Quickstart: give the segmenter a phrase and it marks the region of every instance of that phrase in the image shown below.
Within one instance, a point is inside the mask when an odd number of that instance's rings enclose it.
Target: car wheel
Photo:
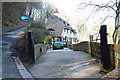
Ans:
[[[63,49],[64,49],[64,47],[60,48]]]
[[[52,49],[55,50],[55,48]]]

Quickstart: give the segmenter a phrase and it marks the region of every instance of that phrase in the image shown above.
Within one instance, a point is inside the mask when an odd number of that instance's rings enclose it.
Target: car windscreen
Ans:
[[[55,44],[62,44],[62,42],[55,42]]]

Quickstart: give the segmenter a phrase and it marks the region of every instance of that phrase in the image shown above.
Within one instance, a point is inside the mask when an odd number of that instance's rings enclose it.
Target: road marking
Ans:
[[[4,41],[0,41],[0,49],[3,49],[1,50],[5,49],[6,50],[10,48],[11,44],[8,42]]]
[[[2,53],[8,54],[12,54],[12,52],[10,51],[8,52],[4,52]]]

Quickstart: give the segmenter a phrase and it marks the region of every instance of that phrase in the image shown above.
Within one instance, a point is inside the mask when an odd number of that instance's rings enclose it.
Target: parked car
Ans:
[[[53,50],[58,49],[64,49],[64,47],[63,43],[59,41],[55,41],[53,44]]]

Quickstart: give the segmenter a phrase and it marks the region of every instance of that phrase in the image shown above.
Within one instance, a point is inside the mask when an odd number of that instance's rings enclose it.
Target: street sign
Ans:
[[[27,17],[29,16],[21,16],[21,21],[26,22],[27,22],[29,18]]]

